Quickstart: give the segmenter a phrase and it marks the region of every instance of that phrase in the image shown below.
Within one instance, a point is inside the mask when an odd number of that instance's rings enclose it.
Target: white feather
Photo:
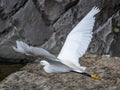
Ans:
[[[28,55],[35,56],[42,56],[49,59],[57,61],[58,60],[57,57],[50,53],[46,50],[42,48],[38,47],[34,47],[30,46],[25,43],[21,41],[16,41],[16,45],[18,46],[14,47],[13,45],[13,49],[18,52]]]
[[[25,43],[21,41],[16,41],[17,47],[14,47],[13,45],[13,49],[18,52],[28,55],[41,56],[45,57],[50,60],[48,60],[43,62],[45,71],[50,73],[51,72],[70,72],[68,71],[73,70],[77,72],[84,72],[86,67],[84,67],[80,66],[79,62],[79,58],[85,53],[91,40],[92,36],[92,31],[94,24],[95,20],[94,15],[100,11],[99,9],[94,7],[82,20],[81,22],[77,24],[77,25],[70,33],[67,37],[63,47],[58,56],[58,58],[44,49],[39,47],[34,47],[30,46]]]
[[[89,43],[90,44],[92,37],[92,32],[95,20],[94,15],[98,13],[100,10],[97,8],[93,7],[91,11],[78,23],[76,27],[74,27],[72,31],[71,31],[67,37],[63,47],[62,48],[58,56],[59,59],[65,64],[71,67],[75,68],[74,66],[80,67],[85,69],[85,68],[80,66],[79,62],[79,58],[83,56],[83,55],[86,51],[88,47]]]

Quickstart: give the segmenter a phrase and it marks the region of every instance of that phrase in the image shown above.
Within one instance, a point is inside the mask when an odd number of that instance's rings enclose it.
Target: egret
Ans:
[[[93,7],[85,17],[76,25],[68,35],[62,48],[60,52],[57,57],[46,50],[42,48],[38,47],[29,46],[29,45],[21,41],[16,41],[16,48],[14,45],[13,48],[14,50],[21,53],[28,55],[37,56],[41,56],[45,58],[45,60],[40,61],[40,64],[43,65],[43,69],[48,73],[58,73],[73,72],[77,73],[93,78],[97,80],[100,80],[99,76],[98,76],[94,74],[89,74],[85,72],[86,67],[80,65],[79,61],[80,57],[82,57],[85,53],[86,52],[89,45],[93,36],[92,37],[93,32],[92,32],[95,21],[95,19],[94,15],[95,15],[100,11],[99,8],[95,7]]]

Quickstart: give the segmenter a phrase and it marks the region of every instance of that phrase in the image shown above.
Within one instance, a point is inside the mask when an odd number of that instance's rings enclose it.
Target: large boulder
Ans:
[[[120,14],[118,11],[117,13],[111,16],[103,25],[99,26],[99,27],[94,33],[95,38],[94,36],[93,41],[94,42],[92,42],[90,51],[91,53],[102,54],[110,54],[112,56],[120,56],[119,52],[120,50],[120,48],[118,46],[120,45],[119,40],[120,36],[119,38],[120,31],[120,27],[119,23],[120,25],[119,19],[120,21]]]
[[[41,16],[41,15],[34,4],[32,0],[28,0],[30,1],[25,2],[26,4],[20,8],[19,9],[18,11],[11,16],[8,16],[12,14],[8,13],[5,13],[5,10],[8,11],[8,8],[6,7],[11,7],[9,11],[9,13],[11,9],[13,9],[11,5],[13,3],[7,4],[9,5],[5,7],[7,8],[2,7],[3,11],[2,9],[1,14],[6,16],[6,18],[1,17],[0,26],[1,24],[2,28],[0,31],[1,33],[0,38],[0,61],[5,63],[7,62],[18,63],[23,62],[23,61],[25,58],[25,56],[15,52],[12,48],[12,45],[14,45],[16,40],[23,40],[33,45],[37,45],[37,46],[42,44],[49,39],[49,38],[52,34],[53,30],[52,30],[51,26],[46,25]],[[3,6],[4,4],[6,5],[5,1],[2,2]],[[18,3],[20,2],[19,0]],[[9,2],[11,2],[10,0]]]
[[[68,34],[75,26],[90,10],[94,6],[101,8],[101,12],[96,15],[95,14],[96,20],[94,27],[93,39],[89,47],[88,52],[101,55],[102,54],[108,54],[112,56],[120,56],[120,28],[120,0],[63,0],[6,0],[0,0],[0,57],[0,62],[8,63],[7,62],[17,63],[21,63],[26,62],[27,57],[26,56],[16,52],[12,48],[16,40],[21,40],[31,45],[36,46],[40,46],[44,48],[57,55],[62,47],[66,37]],[[120,63],[119,58],[108,58],[104,57],[100,58],[96,56],[92,58],[88,56],[80,60],[82,66],[83,65],[87,66],[87,72],[95,73],[101,76],[102,80],[100,81],[95,81],[90,78],[85,77],[80,75],[71,73],[67,74],[61,74],[49,75],[44,72],[40,65],[30,64],[26,65],[23,70],[12,74],[5,79],[0,83],[0,89],[3,90],[22,90],[20,89],[27,90],[54,90],[58,89],[63,90],[69,89],[70,90],[99,90],[117,90],[120,88],[119,83],[120,85],[120,74],[119,69]],[[6,71],[1,73],[4,73],[8,70],[4,70]]]
[[[83,65],[87,66],[87,72],[91,73],[92,74],[96,74],[100,76],[101,78],[101,80],[100,81],[96,80],[93,79],[85,76],[83,76],[80,74],[73,73],[55,74],[51,74],[45,73],[40,64],[36,65],[37,64],[29,64],[22,69],[22,70],[17,72],[10,75],[0,83],[0,90],[119,90],[120,86],[120,69],[119,71],[120,65],[120,58],[110,58],[106,56],[100,57],[95,56],[91,55],[87,54],[89,55],[84,56],[81,60],[81,65]]]
[[[0,62],[9,62],[18,63],[27,61],[25,56],[15,52],[12,48],[11,46],[14,45],[16,40],[22,40],[31,45],[36,46],[41,46],[46,49],[55,54],[58,54],[65,40],[65,39],[68,34],[74,27],[90,10],[93,6],[97,6],[101,9],[100,13],[96,15],[96,22],[94,28],[94,37],[89,49],[90,52],[96,54],[109,54],[112,56],[120,56],[119,51],[119,33],[118,33],[120,28],[119,27],[119,5],[120,1],[118,0],[108,0],[104,1],[98,0],[69,0],[63,1],[65,0],[14,0],[10,1],[12,0],[4,1],[6,0],[1,0],[0,9],[0,27],[1,25],[0,34]],[[114,32],[114,30],[117,30],[117,33]]]
[[[46,24],[50,24],[54,23],[57,19],[59,19],[60,16],[69,9],[77,4],[78,0],[64,0],[66,1],[62,0],[34,0],[34,1],[36,5],[36,6],[41,13],[42,14],[42,18],[44,19]]]

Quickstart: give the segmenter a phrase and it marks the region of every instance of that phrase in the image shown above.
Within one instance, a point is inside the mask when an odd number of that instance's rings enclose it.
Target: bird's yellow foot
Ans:
[[[93,75],[92,73],[91,78],[98,80],[101,80],[100,77],[94,74]]]

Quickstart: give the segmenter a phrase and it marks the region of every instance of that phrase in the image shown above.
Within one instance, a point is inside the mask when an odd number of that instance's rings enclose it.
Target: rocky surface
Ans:
[[[88,12],[93,6],[98,6],[101,10],[101,12],[97,15],[96,16],[96,22],[94,28],[94,38],[92,43],[90,46],[90,51],[91,53],[100,54],[109,54],[113,56],[119,56],[119,29],[120,31],[119,22],[119,18],[120,20],[119,13],[119,0],[110,0],[105,1],[97,0],[64,0],[14,0],[10,0],[6,1],[4,0],[0,0],[0,27],[1,25],[0,34],[0,62],[8,62],[17,63],[24,62],[24,61],[26,57],[25,56],[15,52],[10,46],[14,45],[16,40],[22,40],[34,46],[41,46],[56,54],[57,53],[59,52],[63,42],[64,42],[66,36],[71,30]],[[102,37],[101,35],[102,32]]]
[[[33,46],[41,46],[47,49],[53,53],[57,54],[60,50],[67,35],[71,30],[88,12],[93,6],[98,6],[101,10],[101,12],[97,15],[96,16],[96,22],[94,28],[94,38],[89,50],[91,53],[100,54],[109,54],[112,56],[120,56],[119,51],[120,51],[119,46],[119,29],[120,31],[119,22],[119,18],[120,20],[119,13],[119,8],[120,1],[118,0],[108,0],[104,1],[98,0],[50,0],[10,0],[6,1],[4,0],[0,0],[0,28],[1,26],[0,33],[0,62],[9,62],[16,63],[27,62],[25,56],[15,52],[12,48],[11,46],[14,45],[16,40],[22,40]]]
[[[48,74],[44,72],[41,65],[39,63],[38,65],[34,64],[30,64],[26,65],[23,69],[17,72],[10,75],[0,83],[0,90],[119,90],[120,86],[120,70],[119,72],[120,64],[120,58],[116,57],[112,58],[113,57],[103,56],[102,57],[100,56],[86,54],[80,61],[83,66],[87,66],[87,72],[91,73],[92,74],[96,74],[100,76],[102,80],[98,81],[85,76],[83,76],[79,74],[72,73],[56,74]]]
[[[93,6],[98,6],[102,11],[96,15],[95,14],[96,20],[94,30],[93,39],[89,47],[88,52],[91,53],[100,55],[105,54],[112,56],[120,56],[120,17],[120,0],[6,0],[0,0],[0,63],[26,63],[30,58],[26,57],[26,56],[16,52],[12,49],[12,45],[15,45],[15,40],[21,40],[33,46],[40,46],[48,50],[57,56],[64,42],[67,35],[71,30],[89,11]],[[120,74],[119,70],[120,62],[120,58],[107,58],[106,56],[102,57],[95,56],[91,55],[83,56],[81,63],[89,68],[86,70],[91,73],[95,73],[101,76],[102,80],[100,81],[96,81],[86,77],[76,74],[71,73],[63,74],[55,74],[49,75],[45,73],[40,65],[30,64],[26,65],[22,70],[12,74],[2,81],[0,85],[0,89],[3,90],[55,90],[57,89],[64,90],[118,90],[120,87]],[[2,75],[8,76],[4,73],[8,70],[0,69]]]
[[[23,68],[21,67],[25,66],[25,64],[0,64],[0,81],[1,81],[10,74],[19,70],[21,69],[19,68]]]
[[[119,47],[116,46],[119,46],[119,39],[120,27],[119,29],[120,25],[119,27],[120,12],[117,12],[117,13],[113,15],[102,25],[94,32],[95,39],[94,37],[93,40],[91,47],[92,45],[92,48],[90,48],[90,52],[92,53],[103,54],[110,54],[112,56],[119,56]]]

